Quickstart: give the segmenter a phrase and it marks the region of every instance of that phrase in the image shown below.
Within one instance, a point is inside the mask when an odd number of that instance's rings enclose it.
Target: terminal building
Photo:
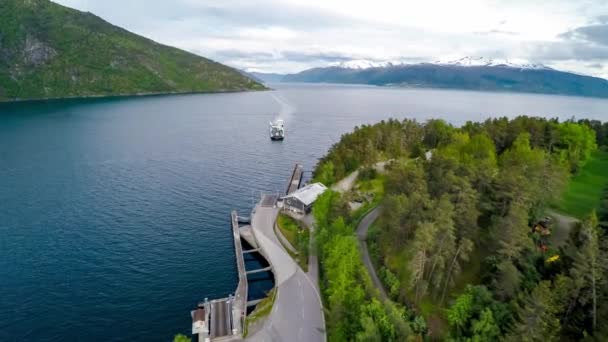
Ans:
[[[327,187],[320,183],[314,183],[305,186],[283,197],[282,196],[283,205],[283,209],[287,211],[291,211],[295,213],[303,215],[308,213],[312,210],[312,205],[320,195],[326,191]]]

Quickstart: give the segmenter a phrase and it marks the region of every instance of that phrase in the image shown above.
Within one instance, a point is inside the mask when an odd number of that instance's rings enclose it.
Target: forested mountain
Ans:
[[[474,64],[452,63],[422,63],[418,64],[388,64],[380,66],[360,67],[354,67],[350,65],[309,69],[295,74],[285,75],[281,80],[285,82],[296,82],[366,84],[384,86],[420,87],[475,90],[505,91],[602,97],[608,97],[608,81],[604,79],[564,72],[549,68],[532,65],[518,65],[496,63]]]
[[[262,85],[241,74],[236,70],[196,55],[169,46],[165,46],[112,25],[90,13],[85,13],[56,4],[48,0],[0,0],[0,101],[19,99],[30,99],[139,94],[232,91],[255,89],[265,89]]]
[[[322,291],[326,300],[329,341],[419,341],[426,337],[436,340],[467,341],[605,341],[608,337],[608,283],[605,276],[608,265],[608,236],[598,221],[608,221],[608,200],[597,213],[590,207],[587,218],[572,226],[549,217],[548,207],[559,198],[570,177],[585,167],[599,144],[606,142],[608,125],[597,122],[561,122],[539,118],[519,117],[512,120],[500,118],[456,128],[440,120],[431,120],[423,124],[412,120],[389,120],[370,126],[359,127],[342,138],[319,163],[314,174],[315,180],[330,184],[359,169],[361,182],[371,177],[384,185],[377,202],[381,208],[381,213],[368,238],[379,273],[390,297],[390,301],[381,301],[362,264],[353,231],[361,218],[358,210],[353,212],[349,204],[355,194],[327,192],[316,203],[313,211],[318,225],[317,241],[322,268]],[[391,160],[384,175],[379,175],[370,167],[377,162]]]

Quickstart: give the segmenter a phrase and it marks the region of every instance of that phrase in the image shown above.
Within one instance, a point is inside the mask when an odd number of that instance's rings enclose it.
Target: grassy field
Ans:
[[[590,213],[591,209],[597,209],[599,206],[603,189],[608,186],[608,152],[598,150],[592,155],[592,159],[584,166],[580,173],[573,177],[567,187],[560,201],[554,205],[555,209],[564,214],[579,218],[583,218]]]
[[[308,229],[301,226],[299,222],[284,214],[279,214],[277,221],[279,229],[283,235],[298,252],[298,255],[292,255],[288,249],[288,252],[298,263],[302,269],[306,272],[308,268],[309,244],[310,235]]]
[[[295,243],[296,235],[299,229],[297,222],[292,218],[284,214],[279,214],[278,219],[278,225],[282,233],[287,240],[295,247]]]
[[[368,180],[357,180],[355,188],[360,192],[373,194],[373,198],[371,202],[364,203],[361,207],[353,211],[350,215],[350,221],[355,229],[358,225],[364,216],[368,213],[374,208],[379,205],[384,195],[384,186],[386,178],[384,175],[377,175],[376,178]]]
[[[247,316],[246,321],[245,327],[244,336],[247,336],[248,332],[248,328],[249,324],[253,324],[259,320],[269,315],[272,309],[276,295],[276,288],[273,288],[262,301],[257,304],[254,310],[251,314]]]

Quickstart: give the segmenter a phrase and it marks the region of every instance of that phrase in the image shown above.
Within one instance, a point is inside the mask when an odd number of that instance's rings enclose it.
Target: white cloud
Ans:
[[[263,40],[279,42],[283,42],[292,40],[297,39],[298,33],[292,30],[283,27],[271,26],[272,27],[258,28],[257,27],[251,28],[247,28],[241,29],[236,32],[236,36],[243,39],[250,40]]]
[[[592,42],[569,39],[563,33],[574,32],[578,28],[601,22],[601,17],[608,15],[608,1],[588,0],[571,1],[567,0],[470,0],[448,1],[435,0],[399,1],[385,0],[363,1],[341,0],[225,0],[221,1],[189,0],[92,0],[55,0],[65,5],[93,12],[113,23],[163,43],[186,49],[237,67],[276,72],[292,72],[314,66],[326,65],[340,58],[387,60],[405,59],[425,61],[470,55],[494,58],[523,59],[569,70],[606,77],[606,69],[588,66],[597,64],[606,65],[608,60],[602,57],[602,47],[594,46]]]

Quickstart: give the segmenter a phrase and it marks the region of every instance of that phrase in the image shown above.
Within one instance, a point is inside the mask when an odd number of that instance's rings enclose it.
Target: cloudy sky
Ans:
[[[242,69],[270,72],[296,72],[307,68],[356,59],[379,61],[430,61],[455,59],[467,56],[522,60],[545,64],[559,69],[608,78],[608,0],[463,0],[453,1],[423,0],[379,0],[367,1],[343,0],[53,0],[61,4],[97,14],[112,23],[165,44],[178,47]]]

